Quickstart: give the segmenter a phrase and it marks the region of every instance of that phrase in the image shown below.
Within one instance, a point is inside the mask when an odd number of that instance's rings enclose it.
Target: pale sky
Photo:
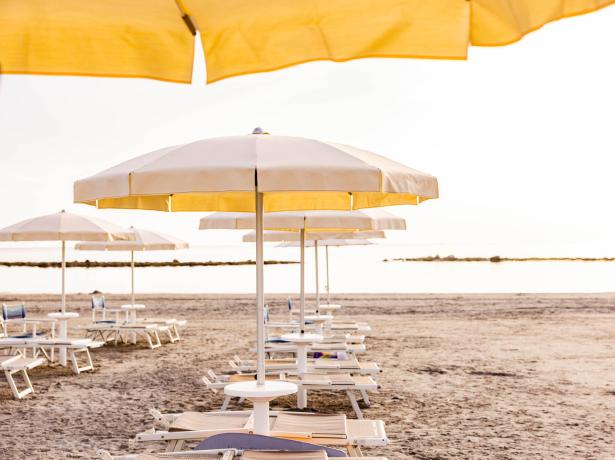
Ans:
[[[548,255],[615,255],[615,214],[611,209],[615,188],[615,7],[554,23],[508,47],[472,49],[468,62],[413,60],[372,59],[343,63],[317,62],[270,73],[235,78],[205,86],[202,63],[195,71],[195,84],[181,85],[144,80],[87,78],[2,76],[0,83],[0,149],[3,201],[0,228],[26,218],[63,209],[94,214],[122,224],[156,228],[200,244],[240,241],[240,234],[198,232],[198,214],[166,214],[153,212],[100,210],[72,204],[72,182],[127,159],[166,146],[214,136],[247,134],[257,125],[274,134],[302,136],[343,143],[370,150],[439,177],[441,198],[416,207],[395,208],[394,212],[408,218],[409,232],[391,235],[391,242],[412,246],[417,253],[431,253],[434,246],[452,254],[523,254],[539,251]]]

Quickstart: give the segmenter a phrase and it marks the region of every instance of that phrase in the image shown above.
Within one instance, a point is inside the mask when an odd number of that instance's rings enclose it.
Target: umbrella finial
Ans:
[[[255,127],[253,131],[252,132],[253,135],[257,135],[270,134],[264,130],[260,127]]]

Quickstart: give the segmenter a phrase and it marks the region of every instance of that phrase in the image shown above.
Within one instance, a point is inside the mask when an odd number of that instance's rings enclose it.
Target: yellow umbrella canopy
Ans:
[[[210,211],[255,212],[255,191],[262,195],[265,211],[324,210],[347,210],[394,205],[415,204],[438,196],[438,185],[435,177],[408,167],[371,152],[344,145],[296,137],[267,135],[258,127],[252,135],[206,139],[187,144],[165,148],[134,158],[74,184],[74,201],[109,208],[144,209],[166,211]]]
[[[547,23],[566,17],[590,12],[612,4],[615,0],[380,0],[209,0],[50,0],[3,0],[0,4],[0,63],[4,72],[26,74],[88,75],[114,77],[139,77],[186,83],[191,82],[195,31],[200,31],[210,82],[238,75],[274,70],[309,61],[322,60],[342,61],[373,57],[466,59],[468,45],[491,46],[510,44]]]

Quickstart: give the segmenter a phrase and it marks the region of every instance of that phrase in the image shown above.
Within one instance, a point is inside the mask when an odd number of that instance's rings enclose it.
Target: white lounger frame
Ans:
[[[184,446],[185,442],[200,441],[217,434],[229,432],[229,430],[214,430],[176,431],[167,431],[171,424],[180,414],[176,413],[164,413],[152,408],[149,412],[154,418],[156,422],[164,428],[158,431],[155,427],[147,431],[137,434],[135,441],[140,442],[167,442],[166,452],[172,452],[180,451]],[[294,433],[291,439],[302,440],[332,447],[344,448],[348,451],[349,455],[362,456],[362,448],[382,447],[388,445],[389,440],[386,434],[385,425],[382,420],[356,421],[348,420],[349,423],[363,423],[370,422],[376,433],[376,436],[364,436],[353,438],[312,438],[309,433]],[[242,410],[238,411],[218,411],[208,412],[208,414],[220,414],[244,417],[250,414],[251,410]],[[270,416],[276,416],[283,412],[277,411],[270,411]],[[232,430],[232,432],[249,432],[249,430]]]

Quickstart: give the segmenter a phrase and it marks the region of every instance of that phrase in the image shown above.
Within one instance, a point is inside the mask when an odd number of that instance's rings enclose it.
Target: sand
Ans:
[[[346,307],[343,314],[369,321],[374,329],[365,358],[381,362],[386,371],[379,379],[384,389],[372,398],[372,406],[364,410],[366,417],[385,419],[391,445],[377,452],[393,459],[458,459],[615,458],[615,295],[345,295],[334,298]],[[211,296],[152,295],[140,297],[154,315],[182,317],[190,320],[181,342],[150,351],[142,346],[110,346],[94,351],[96,372],[77,376],[60,367],[41,367],[30,372],[37,393],[21,401],[12,400],[7,383],[0,379],[0,459],[92,459],[97,448],[106,448],[114,453],[151,451],[162,446],[136,444],[130,439],[153,424],[147,410],[154,407],[167,411],[218,409],[222,397],[206,390],[199,379],[207,368],[221,369],[235,352],[245,357],[253,341],[252,299],[247,296]],[[311,406],[315,411],[353,414],[347,399],[331,394],[311,395]],[[30,317],[58,309],[55,296],[2,296],[0,301],[26,300]],[[80,324],[90,318],[88,296],[70,296],[69,310],[81,312]],[[284,313],[285,296],[267,297],[274,313]],[[277,407],[292,408],[293,398],[279,399]],[[123,298],[110,296],[107,303],[118,306]]]

